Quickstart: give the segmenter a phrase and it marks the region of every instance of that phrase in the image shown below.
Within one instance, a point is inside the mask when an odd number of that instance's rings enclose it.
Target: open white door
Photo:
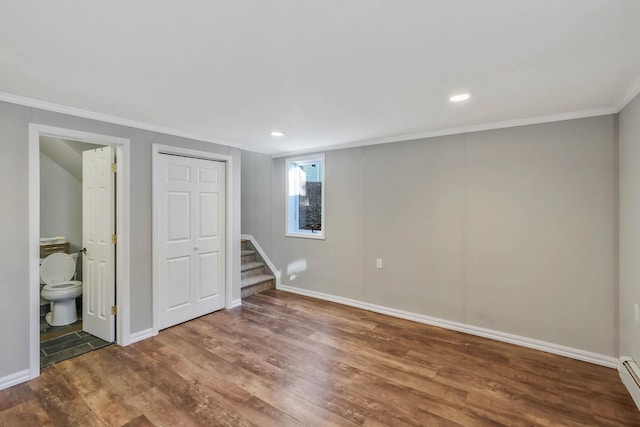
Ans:
[[[114,147],[106,146],[101,148],[83,152],[83,245],[86,250],[83,256],[83,331],[110,342],[115,341],[115,324],[112,309],[115,303],[115,176],[112,170],[114,159]]]
[[[225,307],[225,270],[226,260],[225,229],[225,213],[226,209],[225,184],[226,166],[224,162],[162,154],[158,156],[156,208],[157,212],[159,273],[158,278],[158,293],[159,325],[161,329],[207,314]]]

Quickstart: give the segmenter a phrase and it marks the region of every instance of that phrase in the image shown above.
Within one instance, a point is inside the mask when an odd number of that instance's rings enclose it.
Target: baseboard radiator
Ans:
[[[632,358],[626,357],[621,357],[618,369],[622,381],[626,387],[638,408],[640,409],[640,368],[636,362]]]

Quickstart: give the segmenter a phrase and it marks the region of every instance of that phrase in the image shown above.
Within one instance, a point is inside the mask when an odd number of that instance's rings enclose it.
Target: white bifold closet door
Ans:
[[[157,245],[159,265],[157,269],[157,299],[160,330],[225,307],[225,267],[226,263],[225,244],[225,214],[226,210],[225,181],[226,171],[224,162],[162,154],[158,158],[156,174],[157,184]]]

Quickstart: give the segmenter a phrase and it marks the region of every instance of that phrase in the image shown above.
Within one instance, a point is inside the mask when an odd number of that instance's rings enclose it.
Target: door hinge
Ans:
[[[117,173],[117,163],[112,163],[111,168],[111,169],[113,173]]]
[[[111,313],[112,315],[116,315],[117,313],[117,306],[115,305],[114,304],[111,308]]]
[[[116,244],[117,242],[117,238],[116,234],[112,234],[112,237],[111,238],[112,244]]]

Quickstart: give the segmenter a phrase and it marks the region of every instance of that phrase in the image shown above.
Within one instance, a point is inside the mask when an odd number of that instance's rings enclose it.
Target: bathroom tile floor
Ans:
[[[41,342],[40,351],[40,366],[42,368],[76,356],[107,346],[112,343],[103,340],[85,332],[80,330],[80,331],[71,332],[53,339]]]
[[[40,342],[48,341],[49,340],[73,332],[77,331],[82,330],[82,321],[81,319],[69,325],[61,326],[56,327],[48,325],[44,319],[42,318],[40,322]]]
[[[60,326],[50,326],[44,319],[44,315],[48,309],[46,306],[46,310],[42,310],[40,324],[40,367],[43,368],[59,362],[109,345],[110,343],[85,332],[82,329],[81,309],[78,310],[78,320],[70,325]]]

